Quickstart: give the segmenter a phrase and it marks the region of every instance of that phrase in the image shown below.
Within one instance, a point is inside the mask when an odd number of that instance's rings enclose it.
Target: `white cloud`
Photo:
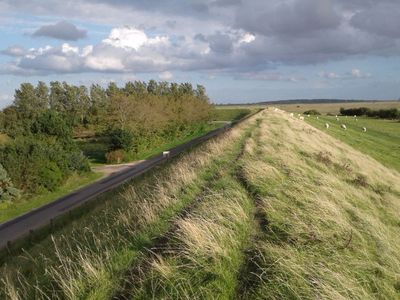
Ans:
[[[173,74],[172,73],[168,71],[165,71],[161,73],[160,72],[159,77],[162,81],[163,80],[167,81],[172,79],[173,78]]]
[[[138,50],[142,46],[148,41],[147,35],[142,31],[129,27],[122,27],[118,28],[113,28],[108,38],[103,40],[103,43],[110,45],[114,47],[126,49],[133,49]]]

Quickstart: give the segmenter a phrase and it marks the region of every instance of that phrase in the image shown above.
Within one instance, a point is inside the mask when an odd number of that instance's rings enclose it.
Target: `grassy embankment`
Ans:
[[[222,137],[208,143],[185,155],[164,169],[159,168],[142,179],[135,180],[135,184],[129,188],[107,195],[112,201],[106,199],[83,217],[77,220],[27,249],[23,254],[16,254],[5,258],[0,273],[3,284],[3,296],[16,299],[35,299],[50,295],[52,299],[61,298],[75,299],[79,298],[106,299],[116,292],[127,272],[134,263],[147,253],[146,249],[151,247],[155,241],[154,239],[168,231],[172,225],[171,221],[178,214],[182,215],[198,202],[198,198],[208,191],[208,186],[218,177],[218,172],[239,152],[250,122],[249,120]]]
[[[101,173],[92,173],[80,175],[76,174],[72,176],[60,187],[53,192],[46,192],[36,195],[25,195],[17,201],[11,202],[0,203],[0,223],[4,222],[50,202],[99,179],[103,176]],[[139,152],[136,158],[138,160],[145,159],[163,151],[189,141],[223,125],[224,124],[209,124],[206,126],[194,131],[189,134],[161,144],[156,147]],[[78,140],[77,142],[86,155],[87,155],[93,166],[98,165],[105,164],[105,155],[108,145],[106,137],[97,139]],[[228,113],[223,110],[214,110],[212,119],[220,121],[232,121],[237,120],[252,112],[251,110],[241,109],[232,109]],[[10,139],[4,135],[0,135],[0,144],[7,142]]]
[[[122,194],[56,235],[53,242],[49,239],[30,249],[23,255],[9,258],[0,273],[5,279],[7,295],[19,293],[19,298],[39,297],[44,293],[52,298],[62,297],[72,299],[109,299],[113,296],[131,299],[365,299],[398,299],[400,295],[400,174],[344,143],[283,112],[269,110],[253,118],[217,142],[193,151],[159,174],[153,174]],[[15,272],[18,265],[26,278],[17,282]],[[36,255],[43,250],[43,257]]]
[[[400,295],[400,183],[400,173],[383,166],[369,157],[297,119],[290,119],[287,114],[270,112],[266,117],[259,135],[247,149],[243,163],[244,178],[258,202],[261,230],[256,234],[248,276],[244,276],[243,298],[256,299],[398,299]]]

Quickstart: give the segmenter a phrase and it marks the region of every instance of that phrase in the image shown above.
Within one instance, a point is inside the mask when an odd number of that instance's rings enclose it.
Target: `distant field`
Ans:
[[[233,121],[238,120],[251,113],[253,109],[249,108],[250,109],[244,108],[229,108],[215,107],[217,108],[213,110],[211,118],[212,121]]]
[[[319,121],[313,115],[310,118],[306,118],[306,121],[317,128],[326,132],[336,138],[350,145],[356,149],[369,155],[388,167],[395,169],[400,172],[400,122],[396,121],[367,118],[357,118],[357,120],[351,117],[340,117],[339,123],[334,116],[320,116]],[[346,131],[339,126],[344,123],[347,127]],[[330,127],[327,131],[325,128],[325,123],[329,123]],[[362,132],[362,127],[367,127],[367,132]]]
[[[397,108],[400,109],[400,101],[391,101],[393,102],[385,101],[380,102],[376,101],[374,102],[367,102],[345,103],[325,103],[315,104],[317,103],[309,104],[282,104],[270,105],[277,107],[286,111],[291,112],[302,113],[308,110],[314,109],[318,111],[322,114],[327,114],[329,113],[334,114],[338,114],[341,107],[347,108],[352,108],[367,107],[374,110],[393,108]]]

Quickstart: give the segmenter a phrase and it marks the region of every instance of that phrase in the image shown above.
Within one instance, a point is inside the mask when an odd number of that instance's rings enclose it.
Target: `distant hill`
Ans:
[[[245,105],[254,105],[285,104],[311,104],[332,103],[351,103],[372,102],[391,101],[395,101],[393,100],[357,100],[335,99],[291,99],[289,100],[284,100],[266,101],[247,103],[240,103],[232,104],[234,103],[224,104],[216,104],[219,106]]]

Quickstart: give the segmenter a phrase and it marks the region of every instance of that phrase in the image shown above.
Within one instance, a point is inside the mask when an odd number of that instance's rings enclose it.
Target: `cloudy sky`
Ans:
[[[266,100],[304,98],[399,99],[400,92],[400,2],[395,0],[174,0],[0,0],[0,107],[10,104],[15,89],[22,82],[30,82],[59,80],[88,85],[95,82],[103,85],[113,80],[121,85],[130,80],[148,80],[152,78],[159,80],[199,83],[205,85],[213,101],[218,103],[251,102]]]

